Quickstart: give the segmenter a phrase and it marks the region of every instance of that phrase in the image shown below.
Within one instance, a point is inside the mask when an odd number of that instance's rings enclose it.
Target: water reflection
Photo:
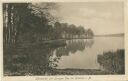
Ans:
[[[94,40],[93,39],[89,39],[85,40],[86,39],[80,40],[82,39],[78,39],[76,40],[67,40],[66,42],[66,46],[60,47],[55,49],[53,54],[54,55],[49,58],[53,61],[54,61],[54,63],[57,69],[59,68],[61,64],[60,64],[61,59],[62,61],[63,56],[65,56],[73,58],[75,58],[69,55],[74,55],[75,54],[80,55],[76,53],[79,51],[82,52],[86,50],[87,48],[91,48],[94,43]],[[61,69],[64,68],[66,67],[61,67]],[[64,65],[65,65],[65,63],[61,63]],[[76,68],[74,67],[73,67],[71,68]]]
[[[82,51],[86,49],[84,48],[89,48],[93,45],[94,41],[93,39],[89,39],[91,40],[88,39],[86,40],[68,40],[66,41],[67,45],[63,47],[60,47],[56,49],[56,53],[55,53],[57,57],[66,56],[68,56],[71,52],[71,54],[75,54],[75,52],[80,51]]]
[[[79,69],[80,73],[87,74],[100,73],[104,74],[107,73],[108,75],[108,72],[100,71],[99,73],[99,68],[100,70],[104,70],[99,67],[107,68],[105,69],[110,70],[112,66],[113,68],[114,67],[112,72],[121,73],[125,72],[121,69],[120,68],[124,67],[123,61],[119,60],[119,58],[117,57],[123,57],[125,56],[114,56],[112,53],[112,56],[107,54],[104,57],[103,52],[113,51],[119,49],[124,49],[124,43],[123,38],[117,37],[110,37],[104,38],[100,37],[102,38],[87,39],[83,39],[65,40],[60,40],[44,41],[40,43],[34,43],[34,44],[26,42],[17,44],[13,47],[4,47],[4,74],[7,75],[50,75],[61,74],[63,73],[66,74],[70,73],[68,72],[63,69],[70,69],[70,72],[72,74],[77,74]],[[118,59],[118,61],[111,61],[114,59]],[[57,72],[60,68],[61,70],[58,74]],[[117,65],[115,66],[113,66],[113,64],[115,65],[115,62]],[[121,70],[115,70],[115,68],[119,69]],[[107,59],[111,56],[110,60]],[[74,70],[74,72],[72,73],[72,70]],[[114,63],[112,64],[108,64],[110,63]]]
[[[5,74],[10,75],[41,75],[39,74],[44,75],[52,73],[53,69],[57,67],[58,65],[56,64],[58,63],[62,56],[68,56],[70,53],[73,54],[78,51],[83,51],[84,49],[92,46],[94,42],[93,40],[67,40],[62,42],[67,44],[60,45],[48,44],[49,43],[39,44],[29,45],[29,46],[22,44],[16,46],[12,48],[6,48],[7,52],[3,53],[5,54],[4,64]]]

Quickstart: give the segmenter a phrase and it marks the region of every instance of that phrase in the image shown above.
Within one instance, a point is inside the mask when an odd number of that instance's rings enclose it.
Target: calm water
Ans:
[[[123,49],[124,47],[124,38],[122,37],[96,37],[93,39],[80,39],[68,40],[66,41],[67,45],[68,46],[57,48],[53,53],[54,55],[50,58],[51,60],[59,56],[60,54],[60,57],[58,61],[56,63],[58,66],[55,68],[62,69],[70,68],[85,69],[99,69],[100,67],[100,66],[97,61],[97,57],[99,54],[103,54],[103,52],[112,51],[116,51],[118,49]]]
[[[34,74],[36,75],[40,74],[44,75],[50,71],[56,68],[57,69],[64,69],[68,68],[79,69],[99,69],[101,68],[97,61],[97,57],[99,54],[103,54],[103,52],[112,51],[114,51],[118,49],[123,49],[124,47],[124,38],[122,37],[96,37],[93,39],[77,39],[62,41],[55,41],[51,43],[46,42],[46,43],[37,44],[31,45],[23,44],[18,44],[16,47],[12,48],[8,48],[6,52],[6,50],[4,50],[4,70],[5,74],[11,73],[13,75],[28,75],[25,73],[30,73],[34,75]]]

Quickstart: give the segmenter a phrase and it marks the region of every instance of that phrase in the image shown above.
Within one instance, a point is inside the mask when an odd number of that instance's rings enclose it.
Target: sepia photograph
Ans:
[[[70,75],[125,75],[125,48],[124,37],[125,33],[124,28],[124,2],[119,1],[111,2],[106,2],[48,2],[14,3],[2,3],[3,27],[3,75],[6,76],[49,76]]]

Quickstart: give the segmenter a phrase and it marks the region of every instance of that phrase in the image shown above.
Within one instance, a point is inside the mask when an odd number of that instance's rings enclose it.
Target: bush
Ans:
[[[104,69],[111,72],[115,74],[115,73],[118,74],[124,74],[125,73],[124,69],[125,71],[125,63],[124,65],[125,61],[125,60],[124,56],[125,58],[124,54],[124,50],[122,49],[118,49],[118,50],[114,52],[110,51],[108,52],[104,52],[103,55],[98,55],[98,63],[102,66],[103,66]]]

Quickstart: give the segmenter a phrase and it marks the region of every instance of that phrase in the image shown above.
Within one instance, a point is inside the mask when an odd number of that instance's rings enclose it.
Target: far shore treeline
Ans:
[[[4,3],[3,6],[3,11],[4,17],[3,15],[4,24],[3,22],[4,41],[4,45],[11,45],[16,43],[20,43],[25,41],[32,42],[37,42],[45,40],[49,40],[64,39],[81,38],[92,38],[94,34],[92,30],[90,29],[84,29],[84,27],[82,26],[77,26],[73,24],[64,23],[60,23],[59,19],[58,18],[53,16],[50,14],[50,10],[54,10],[57,8],[57,4],[55,3],[42,3],[40,4],[44,6],[42,7],[38,6],[31,3]]]

